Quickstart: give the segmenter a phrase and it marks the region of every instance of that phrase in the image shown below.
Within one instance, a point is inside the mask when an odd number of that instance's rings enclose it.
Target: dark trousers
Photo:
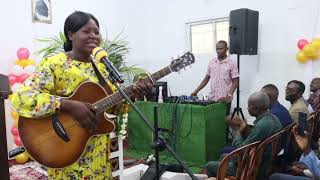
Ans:
[[[230,101],[230,103],[226,103],[226,116],[229,116],[230,115],[231,103]],[[228,142],[229,129],[229,125],[227,123],[226,125],[226,142]]]
[[[224,158],[224,156],[220,156],[220,157],[219,161],[209,161],[206,166],[206,169],[208,177],[215,177],[217,176],[218,168],[222,159]],[[235,176],[236,174],[236,166],[235,161],[231,160],[230,160],[228,164],[227,171],[227,176]]]
[[[230,115],[231,103],[230,101],[230,103],[226,103],[226,116]]]

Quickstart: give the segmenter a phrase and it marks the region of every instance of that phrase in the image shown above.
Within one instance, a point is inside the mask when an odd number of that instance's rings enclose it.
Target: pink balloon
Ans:
[[[14,141],[17,146],[23,146],[22,142],[19,136],[14,136]]]
[[[9,74],[8,76],[9,82],[11,86],[17,82],[17,76],[13,75],[14,74]]]
[[[16,77],[16,81],[20,83],[23,83],[29,76],[29,74],[25,73],[21,74],[21,75]]]
[[[298,48],[301,50],[303,49],[303,47],[307,44],[309,44],[308,40],[304,39],[300,39],[297,43]]]
[[[19,133],[18,129],[14,126],[12,126],[11,130],[11,134],[15,136],[18,136],[19,134]]]
[[[28,59],[30,55],[30,53],[28,49],[26,48],[19,48],[17,51],[17,56],[20,60],[23,59]]]

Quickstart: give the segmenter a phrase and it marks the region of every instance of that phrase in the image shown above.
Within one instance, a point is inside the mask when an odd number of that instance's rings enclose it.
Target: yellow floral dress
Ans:
[[[70,96],[81,83],[85,81],[99,82],[94,70],[91,62],[83,62],[70,59],[65,53],[60,53],[48,58],[42,60],[37,67],[36,71],[26,80],[23,86],[10,97],[10,101],[21,117],[37,117],[55,113],[56,109],[60,102],[58,97],[63,96]],[[111,179],[111,167],[108,161],[110,152],[109,147],[110,143],[108,135],[101,135],[96,137],[91,138],[87,144],[85,151],[79,160],[73,164],[67,167],[59,169],[48,169],[48,179]],[[108,73],[102,63],[96,63],[98,68],[103,76],[107,79]],[[110,82],[108,82],[109,86],[113,87]]]

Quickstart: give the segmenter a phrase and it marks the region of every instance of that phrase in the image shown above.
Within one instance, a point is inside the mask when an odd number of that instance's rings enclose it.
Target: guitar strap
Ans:
[[[98,77],[99,83],[106,91],[108,95],[114,94],[113,93],[113,92],[109,85],[107,83],[105,79],[100,72],[97,67],[93,59],[94,58],[91,58],[91,62],[96,75]],[[120,106],[121,108],[122,103],[120,103],[117,107],[113,108],[112,112],[111,113],[113,114],[106,113],[107,118],[112,119],[116,117],[116,116],[114,115],[119,114]]]
[[[108,94],[109,95],[113,94],[113,91],[112,90],[106,81],[103,77],[98,68],[96,64],[95,62],[94,64],[93,58],[91,58],[91,62],[95,73],[96,73],[97,77],[98,77],[99,83],[106,91]],[[120,100],[119,105],[115,105],[118,107],[114,108],[113,109],[113,110],[112,114],[119,114],[119,112],[117,111],[119,111],[122,104],[122,103]],[[113,117],[107,117],[111,119]],[[108,115],[110,115],[109,113]]]
[[[91,57],[91,62],[96,75],[99,81],[99,83],[106,91],[109,95],[113,93],[111,89],[104,78],[103,78],[102,74],[101,74],[92,58]]]

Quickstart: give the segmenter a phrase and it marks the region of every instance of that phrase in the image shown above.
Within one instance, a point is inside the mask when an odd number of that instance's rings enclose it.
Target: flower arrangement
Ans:
[[[102,38],[102,40],[100,46],[101,47],[108,53],[108,58],[120,73],[129,75],[134,76],[147,72],[143,69],[135,66],[136,65],[128,66],[127,67],[127,62],[125,61],[126,57],[129,52],[130,48],[128,47],[129,43],[125,40],[126,39],[121,37],[121,33],[119,33],[115,38],[111,40]],[[46,43],[47,45],[35,53],[36,55],[40,55],[43,57],[49,57],[57,53],[65,51],[63,49],[63,45],[66,40],[65,36],[61,31],[57,36],[46,38],[40,38],[36,39],[37,41],[42,43]]]
[[[118,137],[123,140],[127,137],[127,129],[128,117],[129,107],[130,105],[126,102],[125,101],[122,105],[120,112],[118,124],[117,133]]]

